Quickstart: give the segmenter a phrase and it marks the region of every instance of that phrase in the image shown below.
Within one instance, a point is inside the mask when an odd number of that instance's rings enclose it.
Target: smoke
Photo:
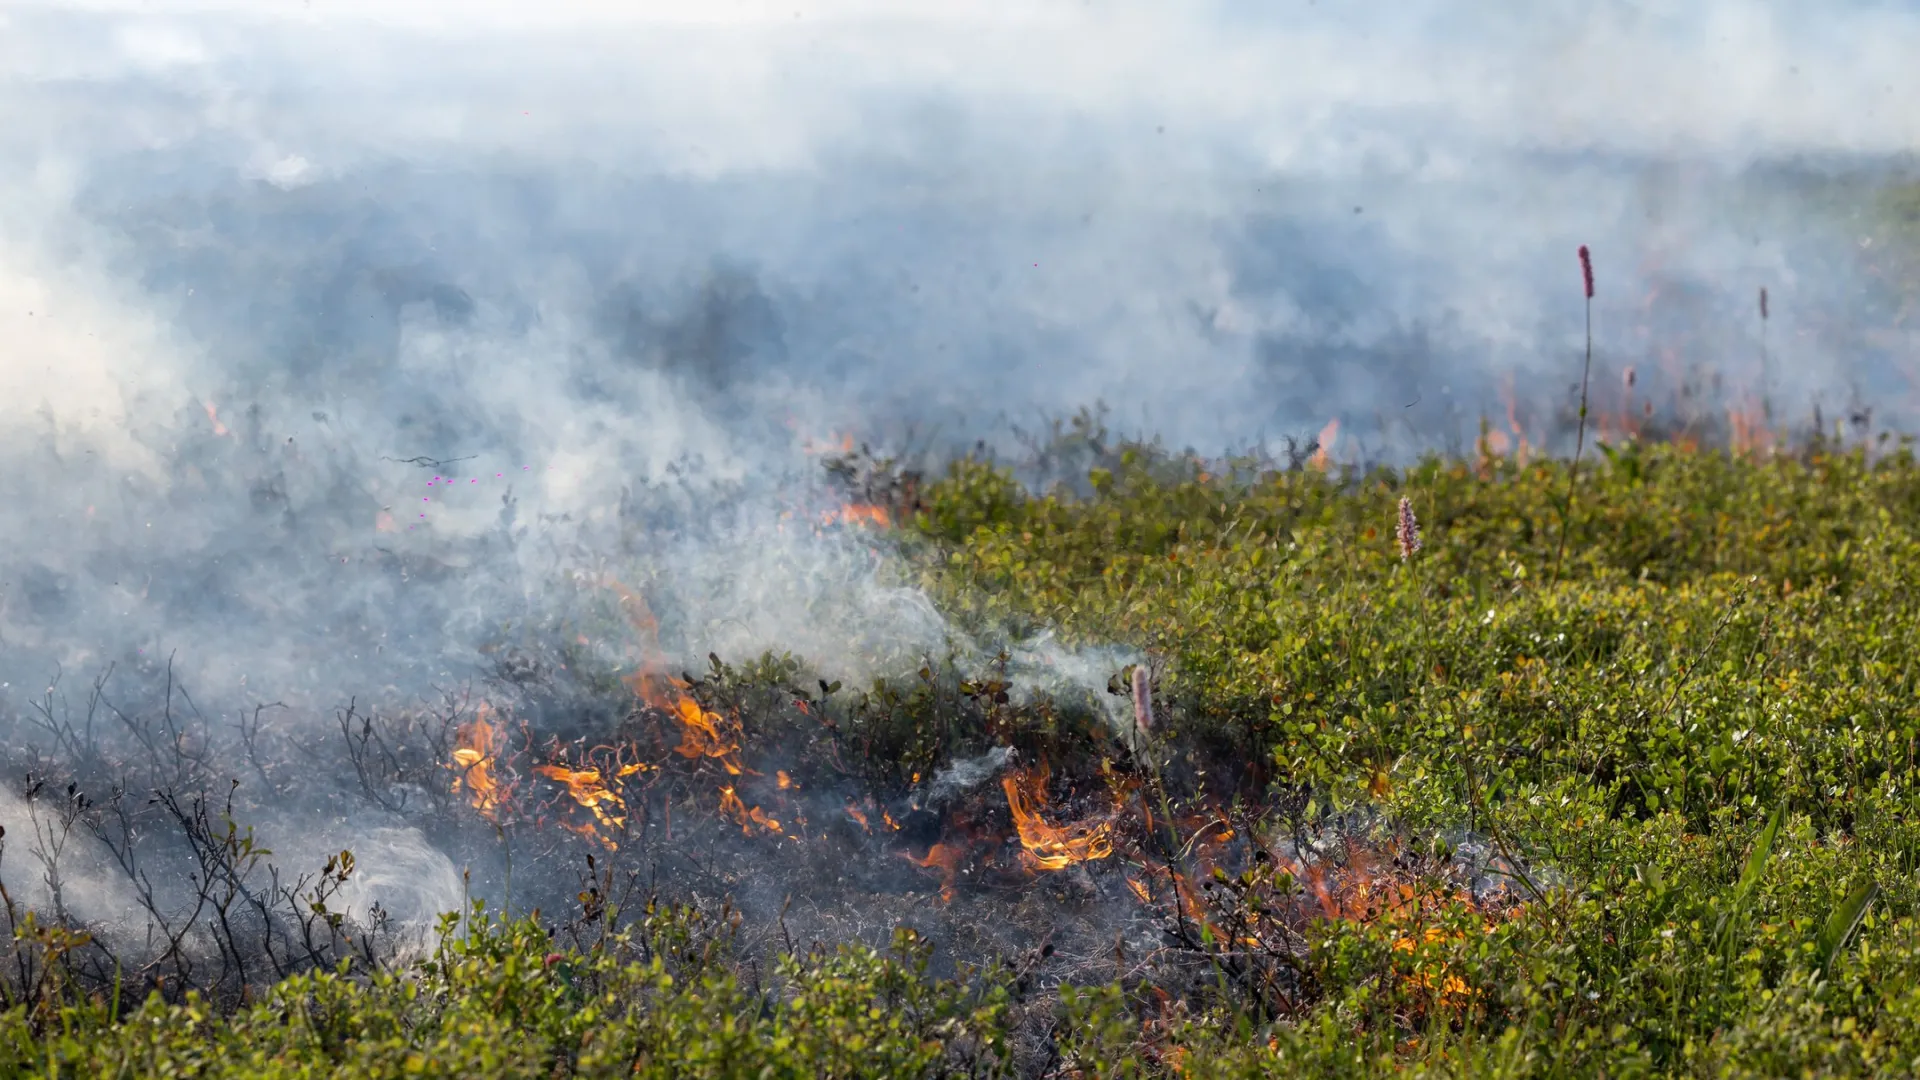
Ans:
[[[937,808],[954,798],[964,795],[997,776],[1013,759],[1013,747],[1000,745],[974,757],[954,761],[936,773],[929,785],[924,800],[924,806]]]
[[[1772,289],[1775,386],[1784,401],[1870,397],[1892,423],[1912,418],[1911,339],[1882,312],[1885,235],[1855,210],[1915,145],[1920,16],[1891,4],[1545,2],[1511,9],[1423,1],[1378,16],[1338,4],[948,3],[911,15],[893,3],[316,3],[273,11],[238,2],[13,6],[0,20],[0,453],[0,699],[15,713],[61,670],[174,671],[220,723],[267,700],[307,727],[353,693],[420,694],[476,677],[480,645],[547,624],[565,601],[553,582],[610,574],[648,591],[675,657],[790,649],[856,679],[900,667],[949,644],[945,623],[872,544],[809,528],[820,506],[808,441],[847,431],[944,448],[1005,439],[1010,426],[1105,399],[1119,424],[1211,451],[1308,435],[1336,416],[1366,454],[1401,457],[1467,437],[1507,384],[1542,413],[1564,406],[1581,330],[1577,245],[1596,252],[1598,362],[1684,383],[1699,364],[1727,373],[1726,397],[1759,378],[1753,289]],[[455,887],[447,858],[390,824],[293,831],[285,851],[384,844],[387,907],[431,912]],[[1100,689],[1129,655],[1064,651],[1041,641],[1016,657],[1016,690],[1083,688],[1118,731],[1133,729],[1128,701]]]

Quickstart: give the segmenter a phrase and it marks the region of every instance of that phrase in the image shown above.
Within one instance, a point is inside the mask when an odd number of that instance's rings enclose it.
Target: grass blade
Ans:
[[[1817,939],[1817,947],[1822,971],[1828,969],[1862,921],[1873,900],[1878,896],[1878,884],[1870,881],[1852,891],[1831,913]]]
[[[1757,841],[1748,859],[1736,889],[1733,910],[1737,913],[1743,911],[1756,892],[1782,822],[1783,814],[1781,809],[1776,809]]]
[[[1735,888],[1731,902],[1721,917],[1718,928],[1723,949],[1730,949],[1734,933],[1759,887],[1760,882],[1783,820],[1783,808],[1777,808],[1755,843]]]

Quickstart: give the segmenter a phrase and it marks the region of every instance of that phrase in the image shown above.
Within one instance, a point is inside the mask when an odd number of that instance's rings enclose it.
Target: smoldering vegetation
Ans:
[[[1135,649],[1057,642],[1044,633],[982,637],[925,609],[932,638],[859,640],[857,620],[835,605],[814,606],[848,658],[835,668],[786,653],[682,665],[686,591],[617,576],[611,559],[594,574],[575,569],[545,578],[539,617],[501,624],[479,641],[470,678],[410,694],[390,686],[348,696],[319,724],[277,700],[234,712],[203,701],[167,657],[130,657],[75,679],[62,673],[11,721],[7,767],[25,782],[8,800],[0,866],[16,940],[10,993],[30,1001],[49,970],[130,1002],[198,994],[229,1005],[302,970],[394,970],[434,947],[446,912],[531,914],[578,947],[645,930],[660,910],[696,911],[744,970],[773,971],[782,957],[857,941],[882,947],[904,926],[932,946],[936,975],[1004,966],[1030,1005],[1021,1054],[1037,1062],[1047,1052],[1053,986],[1105,979],[1169,988],[1218,980],[1221,934],[1236,942],[1230,977],[1277,1016],[1307,993],[1299,961],[1312,920],[1466,902],[1494,913],[1517,902],[1515,868],[1482,836],[1403,835],[1367,813],[1330,820],[1310,808],[1311,787],[1275,783],[1261,735],[1202,725],[1186,735],[1183,703],[1155,698],[1159,660]],[[817,574],[825,550],[862,569],[867,595],[926,597],[906,585],[916,542],[892,523],[918,511],[919,471],[855,450],[820,462],[829,509],[782,519],[762,543],[797,535]],[[1115,461],[1123,450],[1085,418],[1055,451]],[[867,614],[895,633],[912,622],[883,604]],[[1287,867],[1299,889],[1249,875]],[[726,531],[718,526],[697,544],[706,553]]]

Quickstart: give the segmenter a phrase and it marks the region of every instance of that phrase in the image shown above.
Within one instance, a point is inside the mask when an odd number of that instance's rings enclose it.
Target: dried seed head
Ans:
[[[1768,298],[1768,291],[1764,286],[1759,289],[1759,307],[1760,315],[1763,321],[1767,320],[1769,315]]]
[[[1586,245],[1580,245],[1578,254],[1581,265],[1586,299],[1594,298],[1594,276],[1589,249]]]
[[[1634,367],[1628,366],[1624,372],[1624,385],[1629,392],[1633,389],[1636,383],[1636,371]]]
[[[1419,526],[1413,510],[1410,498],[1403,496],[1399,501],[1395,535],[1402,559],[1405,560],[1421,550],[1422,544]]]
[[[1153,725],[1149,672],[1143,664],[1134,668],[1132,679],[1132,691],[1137,731],[1143,733],[1150,731]]]

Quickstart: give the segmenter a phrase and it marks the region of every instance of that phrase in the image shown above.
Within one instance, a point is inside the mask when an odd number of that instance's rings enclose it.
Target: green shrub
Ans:
[[[1081,1077],[1910,1075],[1920,1063],[1920,653],[1920,467],[1906,447],[1746,457],[1665,445],[1608,445],[1579,488],[1562,573],[1551,576],[1566,466],[1488,458],[1361,473],[1199,462],[1143,445],[1108,445],[1086,427],[1072,455],[1086,475],[1034,495],[989,461],[961,460],[926,488],[900,540],[914,574],[955,620],[991,640],[1046,627],[1072,642],[1136,645],[1154,658],[1156,764],[1124,766],[1172,802],[1233,806],[1261,829],[1338,831],[1440,864],[1466,844],[1511,874],[1503,894],[1435,893],[1428,903],[1317,918],[1257,958],[1231,934],[1168,935],[1166,955],[1109,985],[1038,987],[1001,970],[933,976],[928,940],[902,932],[891,949],[788,950],[774,965],[736,950],[729,919],[662,904],[594,943],[563,945],[536,920],[454,919],[436,952],[395,971],[317,971],[265,987],[234,1011],[158,994],[126,1011],[58,974],[65,944],[36,923],[16,927],[14,953],[55,977],[4,981],[0,1074],[54,1076],[982,1076],[1019,1072]],[[772,747],[807,786],[854,773],[875,798],[891,797],[942,762],[1004,740],[1065,770],[1114,767],[1088,725],[1046,704],[1010,705],[995,672],[930,666],[917,677],[847,690],[785,656],[712,669],[692,687],[706,704],[742,716],[747,756]],[[1268,867],[1236,867],[1199,886],[1217,924],[1257,926],[1304,885]],[[1393,544],[1394,507],[1404,495],[1422,519],[1425,549],[1404,560]]]

